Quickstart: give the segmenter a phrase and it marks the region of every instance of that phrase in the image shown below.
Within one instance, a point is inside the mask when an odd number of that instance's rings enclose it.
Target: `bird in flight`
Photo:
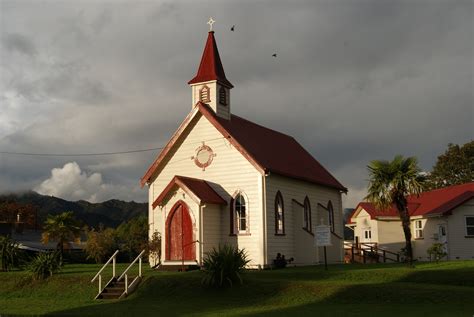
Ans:
[[[271,56],[273,57],[277,57],[277,54],[275,53]]]
[[[234,32],[235,30],[235,26],[234,24],[231,28],[231,31]]]

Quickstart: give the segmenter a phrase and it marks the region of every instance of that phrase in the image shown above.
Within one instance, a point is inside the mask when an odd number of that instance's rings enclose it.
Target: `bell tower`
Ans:
[[[230,90],[234,87],[227,79],[222,65],[214,36],[214,31],[212,31],[212,25],[215,21],[211,18],[209,22],[211,29],[209,32],[197,74],[193,79],[188,82],[192,90],[192,102],[193,108],[199,100],[200,101],[208,105],[216,114],[216,115],[225,119],[230,120],[231,113],[230,108]]]

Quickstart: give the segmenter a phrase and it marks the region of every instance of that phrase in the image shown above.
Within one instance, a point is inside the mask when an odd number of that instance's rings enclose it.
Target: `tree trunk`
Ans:
[[[402,221],[402,225],[405,237],[405,241],[406,245],[405,247],[406,255],[406,259],[410,266],[412,266],[413,262],[413,253],[411,241],[412,233],[411,235],[410,221],[410,217],[406,203],[401,203],[401,204],[397,206],[399,210],[398,210]]]

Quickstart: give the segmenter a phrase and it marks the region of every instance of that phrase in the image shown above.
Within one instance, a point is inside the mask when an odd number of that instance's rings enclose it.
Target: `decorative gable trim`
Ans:
[[[199,101],[188,115],[165,147],[160,153],[158,157],[149,168],[142,178],[140,183],[142,188],[147,183],[159,167],[166,156],[180,138],[180,137],[197,113],[202,114],[242,155],[263,175],[265,174],[265,169],[260,165],[257,162],[226,130],[217,120],[209,106]]]
[[[199,111],[198,107],[194,107],[181,124],[177,130],[173,135],[167,144],[162,150],[159,155],[148,169],[144,176],[141,179],[140,184],[142,188],[145,185],[153,175],[158,168],[160,164],[179,139],[184,131],[188,126],[192,120]]]
[[[197,106],[201,114],[208,119],[219,132],[239,151],[263,176],[267,170],[258,163],[256,159],[251,156],[240,143],[235,140],[225,128],[221,125],[212,111],[205,103],[198,102]]]
[[[152,204],[152,208],[154,209],[158,206],[162,205],[166,198],[173,190],[177,188],[181,188],[185,192],[198,204],[205,203],[215,204],[222,205],[226,205],[227,203],[207,182],[201,179],[198,179],[180,176],[175,176],[160,194]]]

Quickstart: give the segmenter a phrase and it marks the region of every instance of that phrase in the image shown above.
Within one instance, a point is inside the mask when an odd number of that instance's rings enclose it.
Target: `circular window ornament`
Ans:
[[[196,165],[204,170],[211,164],[215,155],[211,148],[204,144],[203,145],[197,148],[196,150],[196,154],[194,158],[194,161]]]

